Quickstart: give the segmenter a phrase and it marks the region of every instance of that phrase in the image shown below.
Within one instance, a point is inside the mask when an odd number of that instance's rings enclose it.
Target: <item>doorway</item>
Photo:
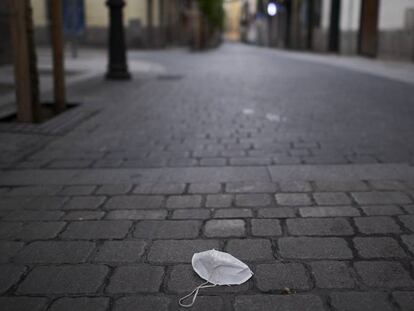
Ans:
[[[379,4],[379,0],[364,0],[361,4],[361,17],[360,21],[359,44],[359,53],[365,56],[374,57],[377,55],[378,35],[378,26]]]
[[[341,0],[332,0],[331,12],[330,19],[329,40],[328,45],[328,50],[331,52],[339,52],[340,38],[340,27],[339,29],[340,21],[340,16]]]

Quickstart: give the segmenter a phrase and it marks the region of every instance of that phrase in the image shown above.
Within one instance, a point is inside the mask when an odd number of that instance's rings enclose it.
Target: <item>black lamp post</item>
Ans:
[[[107,0],[106,3],[109,9],[110,24],[109,29],[109,34],[108,49],[109,57],[108,70],[106,74],[106,79],[121,80],[128,80],[132,78],[128,70],[127,61],[125,39],[123,21],[123,8],[125,4],[124,0]]]

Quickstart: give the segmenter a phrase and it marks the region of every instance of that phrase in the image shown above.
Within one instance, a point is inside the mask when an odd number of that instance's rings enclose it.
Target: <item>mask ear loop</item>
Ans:
[[[195,288],[192,292],[183,297],[179,300],[179,305],[182,307],[188,308],[193,306],[194,304],[200,289],[205,288],[215,287],[217,285],[215,284],[210,284],[210,286],[208,281],[204,283],[203,283]],[[190,304],[184,304],[183,301],[192,296],[193,295],[194,295]]]

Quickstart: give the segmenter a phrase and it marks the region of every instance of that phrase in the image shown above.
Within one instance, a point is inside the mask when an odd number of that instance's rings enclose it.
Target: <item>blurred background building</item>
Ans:
[[[242,11],[239,30],[242,40],[249,43],[284,48],[325,52],[333,52],[343,54],[356,54],[373,57],[389,58],[414,61],[414,0],[408,0],[269,0],[241,0]],[[275,5],[277,11],[268,12],[269,7],[273,7]]]
[[[126,4],[124,10],[124,22],[126,34],[127,45],[134,48],[159,48],[169,44],[184,44],[188,41],[187,25],[189,21],[188,13],[191,7],[191,0],[125,0]],[[77,30],[80,43],[85,45],[102,46],[107,43],[108,11],[104,0],[63,0],[64,16],[78,20]],[[39,44],[47,43],[50,37],[49,32],[50,21],[49,2],[53,0],[34,0],[32,3],[34,14],[34,20],[36,32],[36,39]],[[78,7],[74,11],[73,7]],[[70,14],[75,11],[76,13]]]

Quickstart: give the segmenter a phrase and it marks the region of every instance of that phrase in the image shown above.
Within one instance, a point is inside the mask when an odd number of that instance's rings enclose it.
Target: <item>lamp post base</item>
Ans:
[[[125,4],[125,0],[107,0],[106,3],[109,9],[109,32],[108,49],[109,63],[107,68],[106,79],[115,80],[130,80],[131,76],[128,70],[126,49],[123,20],[123,8]]]
[[[107,72],[105,76],[105,79],[110,80],[131,80],[132,78],[131,74],[129,72],[125,71],[109,71],[111,72]]]

